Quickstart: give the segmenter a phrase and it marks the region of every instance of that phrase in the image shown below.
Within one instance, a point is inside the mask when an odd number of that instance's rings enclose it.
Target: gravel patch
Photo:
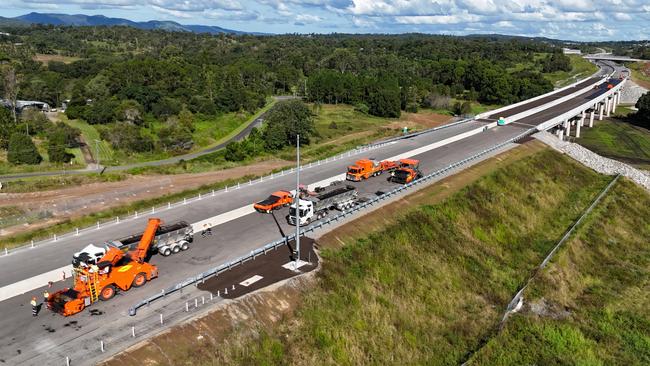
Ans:
[[[562,141],[552,134],[545,131],[541,131],[532,136],[549,146],[561,152],[566,154],[577,161],[601,174],[611,175],[615,175],[619,174],[630,179],[641,186],[650,191],[650,175],[642,171],[632,167],[624,163],[618,161],[603,157],[575,143]]]
[[[631,80],[627,80],[621,89],[621,104],[627,104],[634,105],[642,95],[648,92],[648,89],[642,87],[635,83]]]

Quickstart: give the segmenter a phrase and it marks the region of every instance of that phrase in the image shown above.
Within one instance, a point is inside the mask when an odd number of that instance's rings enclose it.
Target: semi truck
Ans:
[[[276,210],[291,204],[293,200],[293,197],[291,193],[287,191],[276,191],[270,195],[270,196],[263,200],[254,204],[254,209],[261,213],[271,213],[271,211]]]
[[[336,209],[341,211],[349,208],[353,206],[357,203],[358,192],[354,186],[348,185],[341,181],[336,181],[325,187],[316,189],[316,195],[298,199],[290,208],[289,214],[287,218],[290,225],[296,225],[296,211],[298,212],[299,224],[302,226],[309,224],[314,221],[324,218],[330,210]],[[297,204],[298,210],[295,209]]]
[[[358,181],[382,174],[383,172],[395,170],[399,165],[392,161],[381,161],[379,162],[373,159],[360,159],[352,165],[348,166],[347,170],[346,179],[350,181]]]
[[[168,256],[175,253],[189,249],[190,245],[193,241],[193,230],[191,225],[183,220],[169,225],[159,226],[156,231],[150,249],[152,252],[156,252],[164,256]],[[109,249],[114,247],[126,252],[133,249],[141,240],[143,234],[135,234],[123,238],[106,242],[100,246],[90,244],[80,251],[73,254],[72,264],[74,268],[83,267],[88,267],[95,264],[106,254]]]
[[[149,281],[158,276],[158,268],[154,265],[147,262],[148,255],[155,240],[156,233],[162,221],[157,218],[153,218],[148,221],[147,226],[136,245],[125,253],[121,247],[109,247],[102,257],[98,259],[96,263],[86,267],[81,266],[73,268],[73,287],[63,289],[49,295],[45,301],[48,309],[65,316],[70,316],[78,313],[98,300],[107,301],[114,297],[118,290],[126,291],[133,287],[139,287],[144,285]]]

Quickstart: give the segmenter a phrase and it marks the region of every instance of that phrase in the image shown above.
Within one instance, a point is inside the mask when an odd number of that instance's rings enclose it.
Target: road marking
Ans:
[[[263,279],[263,277],[258,275],[255,275],[239,283],[240,285],[248,287],[249,286],[262,279]]]
[[[301,260],[297,261],[292,261],[282,265],[282,267],[288,270],[294,271],[303,266],[309,264],[308,262]]]
[[[0,301],[2,301],[17,296],[46,285],[49,281],[56,282],[62,280],[62,272],[66,270],[66,277],[71,276],[72,265],[68,265],[9,285],[0,288]],[[423,153],[452,143],[480,133],[486,130],[498,126],[495,122],[480,127],[416,149],[387,158],[386,160],[397,160],[415,156]],[[211,228],[240,218],[255,212],[252,203],[245,206],[202,220],[191,225],[195,233],[199,233],[206,228]],[[313,190],[317,187],[327,186],[332,182],[340,180],[345,180],[346,174],[344,173],[307,185],[309,190]],[[295,268],[293,262],[291,262],[282,267],[292,270]],[[295,195],[295,189],[291,192]],[[299,267],[304,264],[299,264]],[[290,265],[291,267],[284,267]]]

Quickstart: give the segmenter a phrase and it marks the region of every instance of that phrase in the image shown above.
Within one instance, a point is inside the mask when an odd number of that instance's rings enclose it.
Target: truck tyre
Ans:
[[[187,241],[183,241],[180,246],[180,248],[183,252],[184,251],[189,249],[189,243]]]
[[[146,273],[140,272],[135,277],[132,283],[132,287],[140,287],[147,283]]]
[[[106,286],[101,290],[99,295],[99,299],[103,301],[107,301],[114,297],[116,293],[116,289],[114,285],[109,285],[107,286]]]
[[[163,248],[160,252],[160,254],[166,257],[167,256],[171,255],[172,253],[171,249],[168,247]]]
[[[181,248],[180,249],[180,245],[174,245],[172,248],[172,252],[175,254],[179,252],[180,252]]]

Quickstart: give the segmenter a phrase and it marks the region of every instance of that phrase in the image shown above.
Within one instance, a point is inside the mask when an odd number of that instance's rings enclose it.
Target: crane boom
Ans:
[[[157,231],[161,224],[161,220],[158,218],[150,218],[147,226],[136,248],[130,251],[129,255],[132,260],[142,263],[146,257],[150,247],[155,237]]]

